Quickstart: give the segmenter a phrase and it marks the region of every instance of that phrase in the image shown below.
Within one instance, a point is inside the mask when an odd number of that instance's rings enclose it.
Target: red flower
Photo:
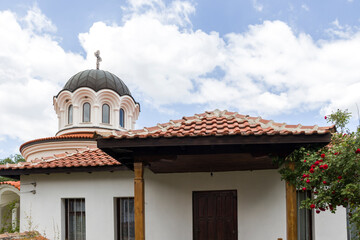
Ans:
[[[325,158],[325,154],[321,154],[321,158]]]
[[[323,184],[327,184],[327,183],[324,179]]]
[[[341,180],[342,178],[342,176],[338,176],[338,179]]]
[[[311,204],[310,207],[312,209],[316,208],[315,207],[315,204]]]
[[[323,169],[323,165],[320,165],[319,168],[322,169]]]
[[[334,155],[339,155],[339,152],[335,152]]]
[[[332,194],[335,194],[335,191],[332,191]]]
[[[316,168],[316,165],[312,164],[314,165],[311,165],[311,168]]]
[[[301,177],[306,178],[307,176],[307,174],[303,174],[303,176]]]
[[[320,210],[316,210],[316,213],[319,214],[320,214]]]
[[[331,205],[329,205],[330,210],[333,210],[333,206]]]
[[[304,187],[302,189],[303,191],[307,191],[305,190],[308,188]]]
[[[318,208],[322,211],[325,211],[325,209],[323,208]]]
[[[317,161],[313,164],[318,165],[319,165],[319,163],[321,162]]]
[[[360,152],[360,148],[359,148],[354,152],[357,154],[359,154]]]
[[[328,169],[328,165],[326,164],[324,164],[323,167],[323,169],[326,169],[324,170]]]
[[[310,170],[310,173],[314,173],[314,169],[312,167]]]
[[[321,159],[317,161],[322,162],[324,161]]]
[[[306,163],[306,160],[304,160],[304,163]]]
[[[314,191],[314,194],[318,194],[318,192],[316,191]]]
[[[306,183],[310,183],[310,180],[308,179],[307,178]]]
[[[326,121],[327,117],[327,116],[325,116],[324,118]]]

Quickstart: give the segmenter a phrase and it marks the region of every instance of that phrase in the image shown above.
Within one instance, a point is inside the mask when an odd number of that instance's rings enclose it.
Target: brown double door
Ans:
[[[193,240],[237,240],[237,194],[236,190],[228,190],[226,191],[207,191],[193,192]]]

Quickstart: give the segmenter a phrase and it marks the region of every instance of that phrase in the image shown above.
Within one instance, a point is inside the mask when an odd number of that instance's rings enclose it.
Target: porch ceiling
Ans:
[[[266,144],[261,140],[256,142],[252,140],[247,144],[244,142],[240,143],[235,135],[232,141],[225,139],[225,144],[219,141],[225,137],[217,137],[216,141],[209,141],[208,144],[191,144],[187,141],[182,142],[187,144],[171,144],[170,142],[176,139],[168,139],[168,144],[143,144],[140,140],[132,141],[133,145],[124,144],[123,140],[107,139],[98,140],[98,147],[132,170],[134,162],[143,162],[151,170],[156,173],[198,172],[235,171],[248,170],[275,169],[279,167],[273,164],[272,157],[286,157],[294,150],[303,145],[303,141],[296,142],[288,141],[278,142],[274,143],[271,141]],[[316,138],[313,144],[326,144],[326,141],[323,142]]]

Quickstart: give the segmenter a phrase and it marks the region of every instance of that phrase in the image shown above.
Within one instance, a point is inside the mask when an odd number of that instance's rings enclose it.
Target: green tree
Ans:
[[[338,206],[348,207],[350,211],[349,216],[350,223],[354,226],[353,232],[360,240],[360,156],[360,131],[350,133],[346,126],[351,115],[347,110],[343,111],[339,110],[325,117],[326,119],[334,124],[341,133],[334,133],[330,142],[327,146],[303,147],[295,151],[289,156],[288,161],[296,162],[294,171],[286,167],[281,169],[282,178],[296,185],[297,189],[305,191],[312,191],[314,198],[305,200],[300,204],[303,208],[314,209],[317,215],[324,211],[328,211],[335,213]]]
[[[25,159],[19,154],[13,154],[15,155],[10,155],[9,157],[2,159],[0,159],[0,165],[9,164],[15,164],[21,162],[25,162]],[[0,175],[0,182],[9,181],[11,181],[15,179],[13,179],[6,177],[1,177]]]

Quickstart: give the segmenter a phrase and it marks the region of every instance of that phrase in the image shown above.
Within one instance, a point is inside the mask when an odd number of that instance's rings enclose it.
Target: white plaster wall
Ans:
[[[285,184],[276,170],[225,172],[216,173],[212,176],[208,173],[155,174],[146,169],[144,177],[145,181],[145,210],[146,240],[153,240],[169,239],[174,240],[192,240],[192,191],[224,190],[237,190],[238,208],[238,240],[286,239],[286,209]],[[63,211],[61,203],[63,198],[85,198],[86,216],[86,234],[88,240],[96,240],[101,239],[114,240],[114,197],[126,197],[133,196],[133,171],[120,171],[118,172],[55,174],[46,175],[40,174],[21,177],[21,231],[29,230],[28,223],[29,217],[38,231],[47,235],[50,239],[54,239],[53,232],[63,232],[61,215]],[[323,213],[315,216],[315,240],[346,239],[345,210],[340,208],[338,214]],[[34,182],[38,183],[35,188],[29,183]],[[35,189],[37,194],[28,193]]]
[[[256,240],[285,238],[285,208],[285,186],[276,170],[245,172],[230,172],[216,173],[211,177],[209,173],[157,174],[153,174],[150,170],[145,170],[145,202],[146,240],[160,240],[164,239],[181,240],[192,239],[192,191],[237,189],[238,202],[238,221],[239,239],[249,239]],[[61,202],[63,198],[85,198],[86,216],[86,234],[88,240],[109,239],[114,239],[114,197],[124,197],[133,196],[133,172],[129,171],[118,172],[55,174],[22,176],[21,201],[21,231],[29,230],[27,217],[29,217],[34,225],[38,226],[37,230],[53,239],[54,228],[61,232],[63,224],[61,218],[62,211]],[[35,188],[29,183],[34,181],[38,184]],[[28,193],[36,188],[36,194]]]
[[[347,238],[346,214],[346,209],[342,207],[338,207],[335,215],[328,211],[319,213],[314,216],[315,222],[314,226],[315,236],[315,240],[346,240]]]
[[[41,174],[25,176],[21,176],[21,188],[20,217],[21,231],[29,230],[29,218],[40,233],[45,233],[49,239],[56,239],[53,232],[61,232],[63,226],[61,218],[62,210],[62,198],[85,198],[86,224],[86,236],[88,240],[100,240],[98,239],[110,240],[114,240],[114,197],[126,197],[133,196],[133,172],[127,171],[117,171],[119,172],[86,173],[56,174],[45,175]],[[35,188],[29,183],[36,181],[37,185]],[[36,189],[36,194],[29,193],[32,189]]]
[[[280,176],[276,170],[266,170],[264,171],[251,171],[214,173],[212,177],[209,173],[156,174],[146,171],[145,176],[145,212],[146,240],[160,240],[164,239],[179,240],[191,240],[193,227],[192,222],[192,191],[215,190],[229,190],[236,189],[238,201],[238,240],[257,240],[285,238],[286,234],[286,216],[285,183],[280,180]]]

